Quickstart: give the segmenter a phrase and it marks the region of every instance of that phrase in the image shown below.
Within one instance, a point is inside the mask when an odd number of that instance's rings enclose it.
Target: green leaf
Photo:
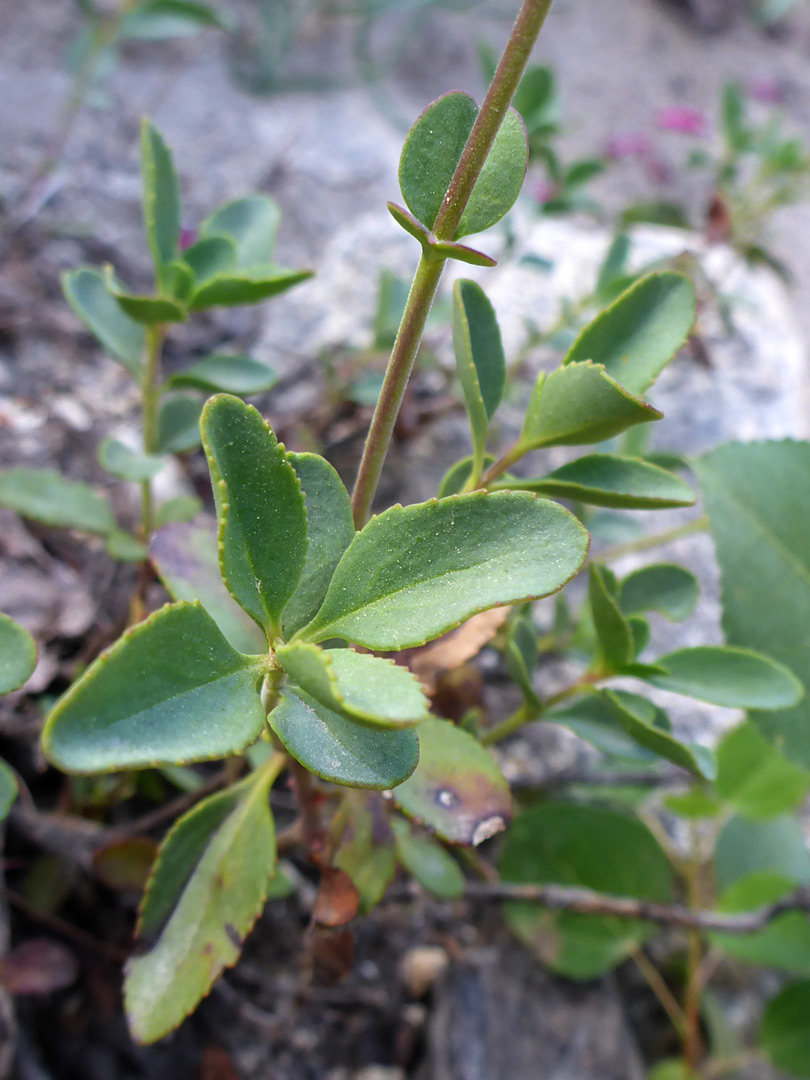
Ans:
[[[478,612],[499,605],[543,597],[559,589],[579,570],[587,552],[588,537],[581,525],[560,506],[525,493],[472,493],[405,507],[395,506],[373,519],[352,541],[337,567],[322,606],[315,618],[301,633],[312,642],[338,636],[376,650],[397,650],[419,645],[453,628]]]
[[[183,523],[191,521],[203,512],[203,502],[196,496],[185,495],[170,499],[158,506],[155,513],[155,524],[158,529],[173,523]]]
[[[533,687],[533,676],[539,657],[536,628],[529,612],[510,619],[504,651],[504,659],[507,670],[513,680],[520,689],[527,703],[535,706],[539,705],[540,700]]]
[[[665,902],[671,897],[672,871],[667,855],[649,830],[640,821],[620,813],[591,806],[550,802],[517,817],[505,841],[499,868],[504,881],[581,887],[613,895]],[[655,932],[655,927],[646,922],[565,912],[554,913],[530,904],[508,904],[505,910],[510,927],[552,970],[572,978],[585,979],[596,977],[611,969]]]
[[[801,699],[803,692],[802,686],[789,670],[779,663],[751,650],[729,646],[701,646],[676,651],[657,658],[656,663],[667,669],[667,674],[651,676],[650,681],[658,687],[721,706],[745,709],[778,710],[791,707]]]
[[[497,261],[488,255],[460,243],[441,241],[433,241],[432,246],[433,250],[444,257],[457,260],[470,265],[492,268],[497,265]]]
[[[105,438],[99,446],[98,455],[99,462],[110,475],[125,481],[141,482],[153,479],[166,466],[166,460],[162,457],[133,450],[119,441],[111,438]]]
[[[723,809],[723,802],[703,787],[696,785],[683,793],[672,793],[664,796],[663,803],[665,809],[678,816],[690,820],[698,820],[716,818]]]
[[[734,816],[723,826],[715,845],[714,862],[715,876],[719,889],[724,890],[752,873],[769,872],[785,878],[797,885],[810,883],[810,857],[802,829],[794,817],[785,816],[765,821],[753,821]]]
[[[632,286],[584,328],[567,353],[563,364],[588,360],[604,365],[608,374],[632,394],[642,394],[651,386],[664,367],[678,352],[689,336],[695,319],[695,290],[689,279],[681,273],[667,271],[646,276]]]
[[[414,771],[419,757],[419,745],[416,732],[410,729],[386,730],[350,720],[322,705],[304,693],[286,690],[279,703],[268,718],[271,727],[290,754],[310,771],[325,779],[341,785],[382,790],[395,787]]]
[[[266,657],[246,657],[232,648],[200,604],[180,603],[166,606],[130,630],[98,658],[59,701],[46,720],[42,738],[43,751],[51,761],[65,772],[91,773],[208,760],[238,753],[258,737],[264,726],[264,712],[257,687],[266,667]]]
[[[403,148],[399,168],[400,187],[407,206],[420,222],[432,229],[479,111],[473,99],[465,93],[451,92],[432,103],[410,129]],[[528,147],[525,127],[518,113],[512,108],[504,120],[473,190],[453,239],[489,228],[502,218],[516,201],[522,185],[528,161]]]
[[[810,979],[788,985],[769,1002],[764,1012],[760,1036],[760,1046],[774,1066],[797,1080],[810,1077],[810,1027],[807,1023],[807,1017],[810,1012]]]
[[[137,381],[142,377],[144,368],[145,336],[143,328],[126,314],[107,290],[103,271],[90,267],[82,267],[64,273],[61,278],[63,292],[73,310],[82,323],[97,339],[105,350],[125,367]]]
[[[105,537],[105,545],[109,554],[114,558],[126,562],[140,562],[146,560],[149,554],[148,547],[136,536],[123,530],[114,530]]]
[[[265,195],[254,195],[231,201],[218,208],[201,226],[200,233],[202,238],[223,237],[232,242],[236,250],[236,265],[243,270],[259,266],[266,267],[271,263],[281,216],[278,206],[274,200]]]
[[[602,366],[584,362],[561,367],[550,374],[542,373],[533,389],[521,435],[521,443],[526,451],[554,445],[578,445],[599,442],[612,437],[634,425],[661,419],[662,414],[647,403],[631,395],[606,373]]]
[[[269,390],[278,383],[278,375],[272,368],[247,356],[216,354],[201,359],[182,372],[174,375],[169,379],[169,385],[175,387],[191,387],[207,391],[216,392],[220,391],[240,395],[258,394]]]
[[[397,856],[404,867],[424,889],[438,898],[450,900],[461,897],[465,889],[465,878],[457,862],[439,843],[429,837],[417,835],[410,824],[397,817],[391,819],[396,845]]]
[[[505,362],[500,332],[494,310],[482,289],[474,282],[463,279],[455,282],[453,296],[453,338],[456,362],[472,430],[476,473],[480,476],[483,466],[489,422],[498,407],[504,391],[506,373]]]
[[[17,690],[30,678],[36,666],[37,658],[36,645],[30,634],[21,626],[7,615],[0,611],[0,695],[7,694]]]
[[[440,482],[437,495],[439,499],[452,495],[460,494],[472,474],[473,462],[473,456],[468,456],[455,463],[449,468]],[[486,454],[482,465],[485,469],[495,462],[494,456]],[[511,474],[502,474],[503,489],[511,489],[512,485],[507,485],[506,478],[511,478]]]
[[[628,761],[651,762],[653,752],[643,747],[639,741],[626,732],[631,722],[627,714],[632,718],[634,729],[637,723],[642,723],[647,729],[659,725],[660,717],[654,704],[645,697],[619,690],[610,692],[621,703],[622,709],[614,709],[610,699],[601,694],[592,693],[578,699],[572,703],[544,714],[544,720],[563,726],[604,754]],[[661,728],[662,735],[667,732]]]
[[[334,860],[334,865],[349,875],[359,895],[361,913],[367,913],[379,903],[396,872],[396,850],[386,805],[380,794],[364,792],[346,792],[343,797],[333,835],[338,836]]]
[[[227,274],[236,267],[237,259],[236,247],[233,241],[226,237],[209,237],[198,241],[183,252],[182,259],[192,272],[192,283],[189,298],[200,285],[209,281],[221,274]]]
[[[810,773],[787,759],[761,735],[754,724],[746,722],[733,729],[724,736],[717,749],[718,771],[716,786],[718,794],[731,803],[740,815],[755,819],[773,817],[793,809],[802,801],[810,787]]]
[[[509,484],[509,488],[529,490],[555,498],[563,498],[582,503],[621,509],[660,509],[694,505],[695,497],[690,487],[678,477],[656,466],[637,459],[604,454],[595,454],[582,457],[562,466],[543,477],[528,481],[521,479]],[[495,489],[508,486],[501,481]]]
[[[195,276],[190,266],[184,261],[180,259],[174,259],[165,269],[164,282],[165,292],[183,306],[187,305],[195,285]]]
[[[201,444],[200,422],[204,401],[199,396],[192,394],[173,394],[162,398],[158,412],[158,449],[164,453],[180,453],[195,449]]]
[[[223,583],[219,565],[216,531],[206,518],[197,522],[169,524],[157,530],[151,539],[151,557],[154,567],[171,597],[181,601],[199,601],[218,626],[223,635],[238,652],[257,655],[267,650],[264,634],[232,598]]]
[[[266,266],[239,273],[223,273],[212,278],[195,289],[189,303],[189,310],[196,311],[216,306],[236,306],[256,303],[284,292],[303,281],[313,276],[311,271],[295,271],[273,266]]]
[[[678,564],[651,564],[633,572],[620,582],[619,603],[626,615],[652,611],[660,613],[672,621],[682,622],[693,612],[699,598],[700,586],[694,574]]]
[[[223,970],[238,960],[242,942],[263,909],[274,872],[276,857],[274,824],[267,796],[275,774],[272,762],[241,783],[198,804],[178,821],[162,844],[140,912],[139,936],[149,951],[133,956],[125,967],[125,1007],[133,1038],[140,1043],[153,1043],[177,1027],[209,991]]]
[[[44,469],[30,469],[21,467],[0,470],[0,505],[14,510],[22,516],[48,525],[104,535],[116,529],[117,523],[106,499],[85,483],[70,479],[55,471]]]
[[[301,578],[295,593],[285,608],[283,616],[283,628],[286,638],[291,636],[314,617],[321,605],[336,567],[355,534],[350,498],[336,470],[323,458],[316,454],[288,452],[287,459],[298,477],[304,495],[309,545]]]
[[[761,930],[750,934],[711,934],[710,940],[714,946],[742,961],[797,974],[810,974],[810,924],[805,913],[794,911],[780,915]],[[759,872],[744,877],[725,890],[718,905],[720,911],[733,914],[753,910],[777,901],[794,890],[795,884],[790,880],[772,872]]]
[[[419,724],[419,762],[415,772],[393,792],[394,800],[403,811],[445,840],[456,844],[477,845],[507,827],[512,814],[512,802],[509,788],[492,756],[473,736],[445,720],[429,719]]]
[[[130,294],[117,279],[111,267],[107,266],[104,273],[104,281],[106,289],[126,315],[137,322],[146,325],[154,325],[164,323],[184,322],[188,320],[188,311],[185,305],[169,297]]]
[[[226,586],[243,609],[272,637],[279,634],[283,609],[295,591],[305,564],[307,549],[307,519],[300,483],[270,427],[255,409],[233,396],[217,395],[209,400],[202,414],[201,429],[213,484],[219,524],[220,563]]]
[[[761,650],[789,667],[805,685],[810,685],[810,650],[807,646],[807,617],[810,601],[810,443],[785,441],[747,444],[730,444],[701,457],[695,465],[721,572],[721,595],[725,636],[731,644]],[[765,735],[778,740],[789,759],[810,767],[810,697],[806,697],[794,708],[773,716],[754,714],[754,718]]]
[[[120,31],[121,38],[131,38],[148,41],[161,41],[189,36],[208,28],[227,28],[230,24],[224,17],[207,5],[186,0],[153,0],[140,4],[127,14],[122,23]]]
[[[6,762],[0,759],[0,823],[7,818],[13,804],[17,798],[18,790],[18,783],[16,775]]]
[[[631,629],[621,611],[608,579],[606,569],[598,564],[592,563],[590,567],[589,582],[589,603],[598,642],[600,663],[607,672],[620,672],[634,659],[633,637]]]
[[[144,118],[141,128],[141,163],[143,183],[143,204],[145,228],[159,286],[164,288],[166,267],[177,257],[180,231],[180,199],[179,184],[170,151],[159,132],[148,120]],[[169,319],[146,319],[142,321],[173,321]],[[133,311],[123,308],[134,318],[138,318]]]
[[[633,695],[606,690],[597,692],[615,726],[644,748],[699,777],[712,780],[717,772],[713,755],[705,747],[681,742],[649,718],[647,708],[637,709],[637,703],[642,700]]]
[[[418,681],[407,668],[395,664],[392,660],[357,653],[347,648],[323,650],[317,646],[301,642],[276,645],[275,651],[276,659],[290,678],[307,694],[326,707],[350,719],[380,727],[391,728],[412,726],[425,718],[429,711],[429,704]]]

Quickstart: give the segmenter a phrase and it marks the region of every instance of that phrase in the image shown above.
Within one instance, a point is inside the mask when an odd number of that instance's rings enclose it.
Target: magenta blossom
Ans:
[[[537,203],[544,204],[556,196],[556,191],[555,186],[549,181],[541,181],[536,184],[533,193]]]
[[[619,132],[609,140],[605,148],[606,156],[614,160],[619,160],[623,158],[634,157],[644,158],[652,152],[652,143],[649,137],[643,133],[638,131]]]
[[[778,79],[769,77],[753,77],[747,83],[747,90],[751,98],[766,104],[782,104],[785,99],[785,87]]]
[[[197,231],[192,229],[181,228],[178,241],[178,246],[181,252],[185,251],[197,241]]]
[[[656,116],[656,124],[659,129],[689,134],[700,135],[704,134],[708,126],[706,116],[701,110],[684,106],[668,106],[659,110]]]

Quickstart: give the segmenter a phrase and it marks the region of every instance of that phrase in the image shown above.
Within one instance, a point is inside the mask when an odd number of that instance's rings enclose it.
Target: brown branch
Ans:
[[[525,884],[468,882],[465,891],[466,898],[482,902],[519,902],[536,904],[552,910],[570,911],[589,915],[648,920],[683,929],[744,935],[760,931],[782,914],[792,911],[810,912],[810,886],[803,886],[779,900],[750,912],[728,915],[711,911],[691,910],[685,907],[598,893],[587,889],[550,884]],[[392,900],[410,898],[420,894],[419,886],[410,885],[404,890],[391,890],[386,898]]]

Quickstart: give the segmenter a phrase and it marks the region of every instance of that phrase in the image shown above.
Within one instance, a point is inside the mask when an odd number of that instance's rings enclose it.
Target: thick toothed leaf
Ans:
[[[634,641],[631,628],[622,613],[616,598],[611,588],[606,569],[598,564],[591,564],[589,580],[589,601],[595,631],[597,636],[600,658],[607,671],[621,671],[634,659]]]
[[[4,613],[0,613],[0,695],[12,692],[20,688],[29,678],[35,669],[37,660],[36,645],[30,634],[20,625]]]
[[[164,526],[153,534],[151,542],[151,556],[154,567],[171,597],[181,601],[199,601],[234,648],[243,653],[256,654],[266,651],[266,641],[263,633],[229,594],[223,582],[220,569],[215,525],[207,518],[191,523],[175,523]]]
[[[153,479],[166,466],[166,460],[159,456],[136,451],[117,440],[106,437],[99,446],[98,455],[99,462],[110,475],[125,481],[141,482]]]
[[[506,642],[504,649],[504,662],[511,677],[520,689],[528,703],[535,706],[539,704],[539,699],[533,687],[533,677],[539,658],[537,631],[530,614],[526,613],[513,618],[509,624]]]
[[[614,692],[607,690],[597,694],[605,708],[611,724],[624,733],[640,746],[704,779],[713,779],[717,770],[713,755],[709,750],[698,745],[681,742],[667,730],[656,723],[659,714],[653,705],[654,718],[650,720],[649,711],[650,703],[631,694]],[[640,701],[645,703],[639,707]]]
[[[50,761],[67,772],[92,773],[213,759],[238,753],[258,736],[264,725],[264,713],[257,687],[265,668],[265,658],[240,654],[232,648],[200,604],[180,603],[166,606],[125,633],[119,641],[99,657],[62,698],[48,716],[42,738],[43,748]]]
[[[300,483],[275,435],[257,411],[234,396],[217,395],[208,401],[202,415],[201,428],[213,485],[219,523],[220,561],[225,582],[236,601],[273,637],[280,631],[282,610],[297,588],[307,555],[307,521]]]
[[[810,979],[788,985],[769,1001],[764,1013],[759,1041],[760,1047],[773,1065],[785,1074],[798,1080],[810,1077],[810,1027],[806,1021],[810,1010]]]
[[[477,845],[507,827],[512,814],[512,800],[509,788],[492,756],[472,735],[444,720],[430,719],[420,724],[417,730],[420,744],[419,763],[414,774],[394,791],[394,800],[403,811],[449,842],[467,845]]]
[[[521,442],[527,450],[556,445],[581,445],[604,441],[634,425],[661,419],[662,414],[647,403],[631,395],[609,376],[601,365],[584,362],[559,368],[549,375],[541,374],[532,392],[521,435]]]
[[[307,555],[300,581],[295,593],[283,611],[283,633],[289,637],[314,617],[323,601],[336,566],[355,534],[350,498],[336,470],[323,458],[316,454],[288,452],[287,459],[298,476],[305,499],[308,541]]]
[[[257,303],[270,297],[280,294],[312,276],[311,271],[293,271],[273,266],[269,266],[239,273],[226,273],[215,276],[195,290],[189,303],[189,309],[195,311],[217,306],[234,306]]]
[[[601,694],[592,693],[582,697],[567,705],[544,714],[544,720],[563,726],[604,754],[628,761],[651,762],[652,753],[626,732],[627,718],[625,712],[648,727],[658,726],[661,717],[655,705],[647,698],[619,690],[611,692],[621,702],[622,712],[615,710],[608,698]],[[666,733],[665,728],[661,728],[662,733]]]
[[[482,289],[474,282],[462,279],[454,285],[453,338],[457,368],[472,430],[476,471],[480,474],[483,465],[489,422],[498,407],[504,390],[506,371],[500,332],[494,310]]]
[[[204,401],[199,396],[192,394],[173,394],[162,398],[158,413],[158,449],[165,453],[180,453],[195,449],[202,443],[199,427]]]
[[[463,895],[465,887],[465,879],[462,871],[455,859],[436,841],[429,837],[417,834],[409,823],[399,818],[393,817],[391,823],[396,843],[396,853],[402,865],[418,882],[422,887],[435,896],[444,899],[456,899]]]
[[[278,645],[275,650],[276,658],[289,677],[304,691],[324,706],[351,719],[386,728],[412,726],[425,718],[429,710],[429,704],[416,677],[407,669],[390,660],[359,653],[347,648],[324,650],[315,645],[302,642]]]
[[[391,730],[377,729],[367,724],[351,720],[329,709],[302,692],[287,690],[268,719],[273,730],[291,755],[313,773],[327,780],[347,786],[383,790],[401,784],[415,769],[419,756],[419,746],[416,731],[411,729]]]
[[[278,375],[272,368],[247,356],[216,354],[201,359],[183,371],[172,376],[168,384],[175,387],[191,387],[212,392],[225,392],[239,395],[256,394],[270,390],[278,381]]]
[[[271,198],[261,195],[254,195],[232,201],[218,208],[201,226],[200,233],[203,238],[224,237],[231,241],[236,250],[236,265],[242,269],[270,265],[280,221],[280,212],[278,206]]]
[[[0,505],[14,510],[22,516],[50,525],[105,535],[117,528],[116,520],[105,498],[84,482],[70,479],[57,472],[45,469],[20,468],[0,469]]]
[[[356,889],[361,913],[366,913],[378,904],[396,873],[396,851],[386,803],[379,794],[366,792],[344,793],[333,834],[337,837],[334,862],[337,867],[348,875]]]
[[[137,380],[143,375],[145,347],[145,334],[142,326],[127,315],[107,289],[103,271],[89,267],[82,267],[63,274],[61,280],[65,297],[82,323],[97,339],[106,351],[126,368]]]
[[[695,290],[689,279],[680,273],[668,271],[649,275],[637,282],[585,327],[569,350],[563,363],[588,360],[604,365],[609,375],[633,394],[642,394],[651,386],[661,371],[684,344],[692,328],[695,317]]]
[[[465,93],[451,92],[434,101],[411,127],[402,150],[399,168],[400,187],[407,206],[420,222],[432,229],[479,111],[473,99]],[[474,188],[453,239],[490,228],[505,215],[517,199],[523,182],[528,161],[528,146],[525,127],[518,113],[512,108],[505,117]]]
[[[674,621],[683,621],[693,612],[698,601],[700,588],[697,578],[687,568],[674,564],[653,564],[634,571],[620,582],[619,603],[625,614],[630,615],[651,611],[659,613]]]
[[[184,495],[170,499],[158,506],[155,513],[155,524],[158,529],[173,523],[184,523],[192,520],[202,513],[204,507],[201,499],[193,495]]]
[[[18,783],[16,775],[6,763],[0,758],[0,822],[4,821],[8,815],[18,793]],[[0,660],[0,665],[2,665],[2,660]]]
[[[124,17],[120,31],[121,37],[150,41],[160,41],[189,36],[208,28],[226,28],[229,24],[223,16],[207,5],[189,0],[149,0],[149,2],[139,4]]]
[[[803,695],[803,688],[793,674],[781,664],[751,650],[728,646],[702,646],[674,651],[657,659],[656,663],[667,669],[667,674],[650,676],[650,681],[660,687],[717,705],[742,709],[779,710],[795,706]]]
[[[168,296],[132,294],[117,279],[111,267],[106,266],[104,274],[105,287],[126,315],[137,322],[148,326],[163,323],[185,322],[188,318],[188,310],[184,304]]]
[[[715,845],[714,866],[717,885],[722,891],[752,874],[765,872],[779,875],[797,885],[810,883],[810,856],[802,828],[794,816],[784,816],[759,822],[734,816],[723,826]]]
[[[506,838],[499,868],[504,881],[581,887],[609,894],[666,903],[672,889],[672,869],[669,859],[651,832],[638,820],[614,811],[583,805],[554,803],[540,806],[516,818]],[[552,970],[573,978],[588,979],[610,970],[656,931],[653,925],[641,921],[592,916],[569,912],[553,913],[531,904],[509,904],[505,914],[512,929]]]
[[[165,283],[165,268],[176,258],[180,233],[180,199],[179,184],[170,151],[160,134],[146,118],[141,127],[141,161],[143,184],[143,198],[144,220],[149,247],[155,267],[158,282],[162,287]],[[125,308],[133,318],[139,318],[134,312]],[[165,320],[144,319],[143,321],[173,321],[169,318]]]
[[[712,934],[709,939],[713,945],[741,961],[802,975],[810,975],[810,922],[803,912],[791,911],[774,918],[763,930],[747,934]],[[741,879],[725,890],[718,905],[721,912],[733,914],[754,910],[778,901],[795,889],[795,883],[788,878],[769,872],[758,872]]]
[[[756,819],[772,817],[789,811],[801,802],[810,787],[810,772],[789,760],[768,742],[751,722],[746,722],[726,734],[721,741],[717,750],[718,772],[716,783],[717,792],[743,816]]]
[[[729,643],[760,650],[787,665],[806,686],[810,686],[810,642],[808,638],[808,612],[810,608],[810,443],[784,441],[723,446],[698,460],[695,465],[721,572],[723,627]],[[790,759],[810,767],[810,694],[794,708],[775,715],[755,714],[754,718],[767,736],[777,739]]]
[[[624,509],[658,509],[689,506],[695,502],[694,494],[687,484],[678,477],[663,469],[637,459],[598,454],[580,458],[557,469],[543,477],[527,481],[522,478],[509,483],[501,481],[495,487],[530,490],[545,495],[593,505]]]
[[[373,519],[353,540],[337,567],[320,611],[302,633],[313,642],[338,636],[373,649],[394,650],[417,646],[447,631],[478,612],[492,607],[551,594],[577,573],[587,553],[588,537],[581,525],[560,506],[527,493],[498,492],[493,494],[475,493],[404,507],[395,506]]]
[[[209,991],[223,970],[237,962],[242,942],[262,911],[276,864],[275,831],[267,795],[276,771],[271,761],[241,783],[198,804],[177,822],[162,844],[141,909],[139,935],[148,950],[133,957],[127,964],[124,990],[126,1012],[134,1039],[141,1043],[155,1042],[179,1025]]]
[[[209,237],[198,241],[183,252],[182,259],[192,273],[191,294],[203,284],[221,274],[227,274],[236,268],[237,254],[235,244],[227,237]]]

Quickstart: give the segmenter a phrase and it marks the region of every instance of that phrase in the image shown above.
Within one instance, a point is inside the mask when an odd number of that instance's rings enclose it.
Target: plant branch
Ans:
[[[165,327],[158,325],[148,327],[146,362],[142,384],[142,403],[143,449],[146,454],[154,454],[158,449],[158,409],[160,398],[159,384],[161,371],[161,357],[163,344],[165,337]],[[154,514],[151,481],[146,479],[142,484],[141,530],[144,542],[148,543],[154,524]]]
[[[612,560],[626,555],[645,551],[699,532],[705,531],[709,525],[708,517],[704,515],[682,525],[663,532],[644,536],[632,541],[612,546],[597,554],[600,560]]]
[[[483,902],[518,902],[536,904],[552,910],[570,911],[583,914],[652,921],[685,930],[746,935],[762,930],[781,915],[791,911],[810,912],[810,887],[804,886],[775,902],[750,912],[729,915],[706,910],[693,910],[681,905],[671,905],[625,897],[617,897],[581,888],[553,884],[475,883],[469,882],[464,893],[470,899]]]
[[[369,430],[352,498],[355,525],[359,530],[368,520],[395,424],[418,351],[427,318],[438,288],[446,260],[437,251],[425,251],[420,259]],[[510,105],[552,0],[524,0],[500,62],[464,149],[433,227],[437,240],[452,240],[480,173]]]

